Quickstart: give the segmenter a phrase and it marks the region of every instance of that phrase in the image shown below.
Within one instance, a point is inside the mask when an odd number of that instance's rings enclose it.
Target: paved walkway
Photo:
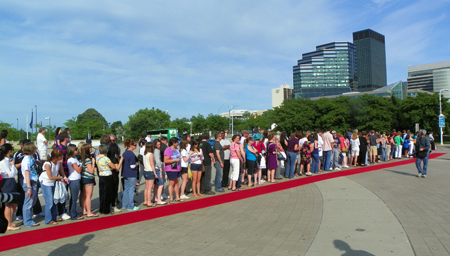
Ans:
[[[430,160],[428,178],[417,178],[415,164],[410,164],[388,168],[378,170],[319,182],[223,204],[132,224],[15,249],[0,253],[4,255],[140,255],[146,254],[157,255],[175,254],[180,255],[357,255],[450,255],[450,206],[449,167],[450,153],[435,159]],[[440,147],[440,152],[449,153],[450,148]],[[31,230],[22,227],[21,232]],[[139,196],[138,201],[143,202]]]

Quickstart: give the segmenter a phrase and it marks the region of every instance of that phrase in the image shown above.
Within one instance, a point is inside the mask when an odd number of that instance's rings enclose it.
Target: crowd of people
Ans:
[[[70,129],[58,129],[50,154],[44,128],[40,128],[36,141],[37,145],[27,139],[20,142],[21,149],[15,153],[13,147],[7,140],[7,131],[2,131],[0,142],[0,155],[1,193],[19,192],[21,196],[19,204],[3,204],[2,208],[7,224],[7,231],[19,230],[13,220],[14,213],[17,220],[22,220],[25,227],[34,227],[40,225],[32,219],[37,216],[44,217],[46,225],[55,225],[64,220],[79,220],[100,216],[92,211],[91,200],[95,185],[99,187],[99,214],[110,215],[123,211],[135,211],[141,209],[135,197],[142,177],[145,181],[144,198],[143,207],[152,207],[186,201],[191,190],[194,198],[222,193],[226,190],[235,191],[268,183],[275,183],[284,178],[291,179],[303,175],[307,176],[335,170],[384,162],[394,159],[416,157],[416,163],[420,177],[426,177],[429,152],[435,148],[433,134],[426,135],[426,131],[422,130],[414,134],[409,131],[385,133],[386,132],[349,130],[342,133],[329,129],[312,132],[296,131],[288,136],[286,132],[258,131],[251,136],[246,130],[232,136],[231,141],[225,138],[225,131],[214,133],[214,142],[210,145],[210,136],[207,132],[195,139],[186,134],[180,139],[173,137],[169,139],[163,136],[154,139],[149,136],[136,142],[132,139],[125,139],[123,154],[113,135],[103,135],[100,139],[100,145],[95,149],[89,144],[81,142],[77,145],[71,144]],[[40,187],[46,205],[43,210],[37,195]],[[214,192],[211,183],[213,167],[215,171]],[[120,186],[123,192],[119,198]],[[136,156],[135,150],[140,151]]]

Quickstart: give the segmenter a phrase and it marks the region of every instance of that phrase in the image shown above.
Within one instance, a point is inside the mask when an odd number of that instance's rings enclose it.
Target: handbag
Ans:
[[[422,150],[424,151],[419,151],[416,153],[416,157],[420,159],[423,159],[427,157],[428,153],[426,150]]]
[[[284,154],[278,150],[276,151],[280,154],[277,155],[277,159],[280,160],[286,160],[286,158]]]
[[[173,162],[172,164],[171,162],[171,168],[173,169],[177,169],[177,162]]]

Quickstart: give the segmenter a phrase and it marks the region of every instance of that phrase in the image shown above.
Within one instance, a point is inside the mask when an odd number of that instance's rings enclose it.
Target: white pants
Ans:
[[[41,160],[47,160],[47,150],[41,150],[43,151],[39,150],[38,152]]]
[[[395,157],[397,158],[401,158],[402,156],[402,147],[403,149],[402,145],[398,146],[397,144],[396,148]]]
[[[240,160],[238,159],[230,159],[230,165],[231,169],[230,171],[229,178],[234,181],[237,181],[239,177],[240,165]]]

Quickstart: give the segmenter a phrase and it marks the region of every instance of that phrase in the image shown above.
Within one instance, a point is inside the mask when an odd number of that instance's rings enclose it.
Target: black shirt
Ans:
[[[209,154],[212,153],[214,154],[214,152],[211,146],[208,142],[209,141],[201,141],[200,144],[200,148],[201,148],[203,152],[204,158],[203,164],[206,166],[210,166],[211,164],[211,158]]]

